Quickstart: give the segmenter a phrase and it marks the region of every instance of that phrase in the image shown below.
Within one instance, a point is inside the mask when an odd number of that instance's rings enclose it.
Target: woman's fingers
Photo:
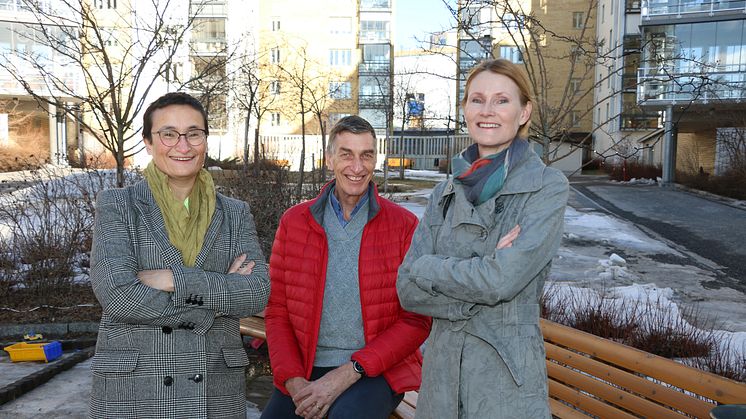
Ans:
[[[521,229],[519,225],[517,225],[507,233],[498,241],[496,248],[501,249],[512,247],[513,241],[517,238],[520,233]]]
[[[246,260],[247,256],[246,254],[241,254],[234,260],[230,267],[228,271],[228,273],[240,273],[239,270],[244,261]]]

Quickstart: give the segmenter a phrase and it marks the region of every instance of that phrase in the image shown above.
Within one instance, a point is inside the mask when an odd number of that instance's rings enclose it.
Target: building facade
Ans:
[[[663,112],[665,134],[663,145],[664,181],[672,182],[676,171],[717,174],[722,173],[733,156],[721,155],[727,152],[732,136],[728,133],[737,132],[746,126],[744,97],[746,93],[746,1],[646,0],[641,2],[641,22],[642,58],[637,79],[637,104],[644,109]]]

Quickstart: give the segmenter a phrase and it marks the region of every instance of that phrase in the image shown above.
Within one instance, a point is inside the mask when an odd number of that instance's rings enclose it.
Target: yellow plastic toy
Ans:
[[[31,343],[21,342],[5,347],[4,350],[9,353],[12,362],[31,361],[42,361],[49,362],[59,358],[62,354],[62,348],[60,342],[56,341],[44,343]]]

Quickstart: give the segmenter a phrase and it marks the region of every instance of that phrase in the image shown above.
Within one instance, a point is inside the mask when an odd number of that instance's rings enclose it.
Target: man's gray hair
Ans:
[[[375,131],[369,122],[360,116],[352,115],[341,118],[335,125],[334,125],[329,134],[329,138],[327,146],[327,154],[332,155],[335,151],[335,141],[338,134],[345,132],[350,132],[356,134],[370,133],[374,139],[373,146],[375,151],[377,151],[377,139]]]

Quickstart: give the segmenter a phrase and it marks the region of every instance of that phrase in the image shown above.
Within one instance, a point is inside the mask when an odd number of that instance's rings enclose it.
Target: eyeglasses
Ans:
[[[188,143],[192,146],[199,146],[204,142],[207,136],[206,131],[202,129],[191,129],[184,133],[180,133],[179,131],[171,129],[156,131],[163,145],[167,147],[172,147],[177,145],[181,136],[184,136]]]

